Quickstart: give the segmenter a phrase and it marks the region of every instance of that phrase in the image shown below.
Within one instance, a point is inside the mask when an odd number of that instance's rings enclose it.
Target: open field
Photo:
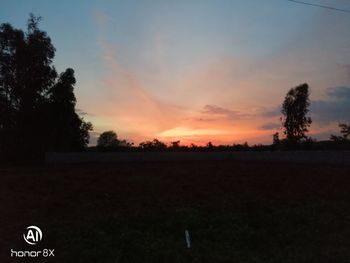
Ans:
[[[0,262],[29,262],[25,259],[10,259],[10,249],[23,250],[34,249],[23,241],[22,233],[28,225],[37,225],[43,230],[44,238],[35,248],[55,248],[55,258],[32,262],[208,262],[328,262],[350,262],[350,167],[340,166],[281,163],[218,161],[192,161],[194,162],[128,163],[43,166],[0,167]],[[184,238],[184,230],[189,229],[192,239],[192,247],[188,250]]]

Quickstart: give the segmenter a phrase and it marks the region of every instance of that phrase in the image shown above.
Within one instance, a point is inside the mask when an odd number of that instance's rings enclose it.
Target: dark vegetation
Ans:
[[[47,262],[85,263],[90,262],[147,263],[198,262],[230,262],[255,263],[272,262],[309,263],[350,262],[350,167],[279,163],[209,161],[201,162],[189,162],[139,163],[91,164],[64,166],[29,166],[0,168],[1,179],[0,190],[0,206],[3,212],[0,217],[0,262],[21,262],[9,258],[9,249],[29,249],[22,237],[23,230],[30,224],[36,224],[43,230],[44,240],[34,248],[55,248],[55,257]],[[184,233],[185,229],[189,230],[192,240],[192,248],[187,250]],[[33,262],[23,258],[22,262]]]
[[[76,98],[73,91],[75,83],[74,70],[69,68],[59,75],[53,65],[55,50],[48,35],[37,27],[41,18],[30,15],[25,32],[14,28],[9,24],[0,24],[0,158],[5,159],[11,159],[33,161],[37,161],[41,159],[45,151],[80,151],[86,147],[89,139],[89,132],[92,128],[91,124],[83,120],[75,111]]]
[[[297,143],[303,140],[307,140],[309,138],[305,135],[308,131],[308,128],[312,122],[311,118],[306,115],[309,111],[308,107],[310,106],[309,91],[309,86],[305,83],[289,90],[284,100],[282,107],[282,111],[283,117],[281,118],[284,129],[284,134],[286,135],[286,139],[291,143]]]
[[[141,142],[138,146],[135,146],[131,143],[124,140],[120,141],[117,140],[112,146],[107,145],[103,146],[99,145],[87,148],[87,151],[100,151],[133,152],[141,151],[150,152],[192,152],[190,151],[204,152],[239,151],[288,151],[292,150],[313,151],[327,151],[350,150],[350,140],[346,139],[342,136],[331,135],[337,137],[337,139],[333,139],[326,141],[319,141],[309,138],[299,142],[292,142],[286,139],[281,140],[277,137],[277,133],[273,135],[273,143],[269,145],[258,144],[250,145],[246,142],[242,144],[222,145],[213,145],[210,141],[204,146],[200,146],[193,144],[189,146],[185,145],[181,145],[179,140],[168,144],[157,139],[150,141]]]

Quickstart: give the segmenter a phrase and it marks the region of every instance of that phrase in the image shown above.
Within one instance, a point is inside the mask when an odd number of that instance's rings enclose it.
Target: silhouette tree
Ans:
[[[118,140],[118,147],[123,148],[129,148],[133,147],[134,143],[132,142],[126,141],[128,140],[122,139],[124,140]]]
[[[62,75],[56,84],[57,72],[52,64],[55,53],[55,49],[47,33],[39,29],[39,23],[41,18],[30,14],[27,24],[27,28],[25,32],[21,30],[13,28],[10,24],[6,23],[0,25],[0,147],[2,154],[19,153],[23,153],[24,158],[36,157],[48,149],[55,150],[58,144],[48,143],[57,139],[51,134],[50,124],[57,129],[59,121],[56,125],[53,121],[62,104],[56,103],[56,96],[51,89],[62,84],[66,75]],[[63,147],[68,149],[79,148],[87,144],[88,138],[88,132],[92,127],[90,123],[85,123],[82,119],[74,117],[70,119],[71,126],[69,127],[75,135],[69,136]],[[59,139],[60,143],[65,135],[62,134]],[[72,117],[74,110],[74,106],[70,111]],[[51,111],[51,109],[56,107],[57,112]],[[55,105],[48,105],[54,101]],[[74,95],[72,89],[69,93]],[[66,112],[61,116],[67,116]],[[69,75],[69,69],[66,73]],[[77,137],[73,140],[72,137]]]
[[[349,141],[350,139],[350,124],[340,123],[338,125],[341,130],[340,129],[341,136],[333,135],[333,133],[330,137],[331,140],[336,141]]]
[[[146,150],[159,150],[161,151],[167,149],[167,147],[165,143],[160,141],[161,140],[155,139],[152,141],[141,142],[139,145],[140,148]]]
[[[214,146],[210,140],[206,145],[206,148],[210,149],[214,148]]]
[[[177,149],[180,148],[180,141],[178,140],[179,141],[175,141],[171,142],[171,148]]]
[[[58,80],[49,91],[49,111],[50,115],[48,121],[51,131],[50,133],[54,139],[48,142],[50,150],[61,151],[81,150],[85,148],[89,140],[89,131],[92,130],[92,124],[83,120],[75,111],[76,99],[74,93],[74,86],[76,82],[74,75],[74,69],[68,68],[65,72],[61,73]]]
[[[97,142],[97,147],[104,149],[112,149],[117,147],[118,146],[118,142],[117,135],[114,131],[110,130],[111,131],[106,131],[100,134],[100,135]]]
[[[273,134],[273,145],[278,145],[280,142],[279,136],[279,132],[277,132]]]
[[[281,118],[282,124],[284,128],[284,133],[288,141],[295,143],[299,142],[304,139],[307,139],[306,133],[308,132],[308,128],[312,122],[311,118],[306,116],[309,111],[308,106],[309,108],[310,103],[309,98],[309,88],[306,83],[290,89],[285,98],[282,107],[282,111],[283,117]]]

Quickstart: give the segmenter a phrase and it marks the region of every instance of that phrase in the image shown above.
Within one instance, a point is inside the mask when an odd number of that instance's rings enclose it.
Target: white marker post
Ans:
[[[186,228],[185,233],[185,238],[187,246],[187,248],[190,248],[191,246],[191,241],[189,232]]]

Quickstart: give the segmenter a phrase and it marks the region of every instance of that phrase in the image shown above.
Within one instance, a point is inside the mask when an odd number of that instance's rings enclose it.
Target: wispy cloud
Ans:
[[[332,44],[325,41],[323,33],[318,36],[323,48],[315,48],[313,39],[304,33],[291,36],[290,41],[285,41],[282,46],[256,56],[231,48],[222,52],[208,49],[206,53],[200,57],[186,57],[187,48],[195,48],[190,45],[175,44],[174,39],[181,42],[183,38],[174,38],[171,32],[164,31],[162,26],[148,27],[137,25],[137,29],[143,29],[140,43],[132,44],[130,50],[122,38],[110,38],[113,20],[106,12],[96,12],[94,18],[100,30],[97,41],[101,50],[101,55],[105,68],[96,98],[96,105],[93,111],[97,115],[98,127],[114,129],[120,134],[136,140],[141,140],[159,136],[167,140],[177,136],[195,141],[218,140],[230,142],[241,140],[271,140],[271,131],[279,128],[280,105],[288,89],[299,82],[308,82],[312,88],[311,114],[314,120],[313,128],[347,119],[349,115],[348,89],[344,87],[335,88],[327,90],[326,97],[322,97],[327,87],[335,83],[344,86],[350,75],[347,66],[339,67],[341,60],[338,55],[339,51],[331,48]],[[316,26],[313,30],[325,30]],[[191,35],[192,41],[197,39]],[[104,35],[109,29],[109,34]]]
[[[241,112],[228,109],[224,108],[214,105],[205,105],[203,109],[202,113],[210,115],[214,115],[224,117],[231,120],[236,120],[250,117],[250,115],[242,113]]]
[[[108,15],[104,12],[100,10],[96,10],[94,14],[94,17],[97,24],[100,28],[104,30],[106,28],[107,24],[113,21],[112,17]]]
[[[281,124],[279,124],[276,122],[277,123],[273,122],[269,122],[269,123],[264,124],[261,126],[260,127],[261,129],[266,130],[279,130],[281,128]]]
[[[317,137],[324,139],[329,137],[329,135],[334,128],[337,127],[337,123],[343,122],[350,123],[350,87],[344,86],[340,86],[338,87],[331,87],[326,90],[326,97],[318,100],[316,99],[310,101],[310,111],[309,113],[312,118],[313,122],[311,129],[311,133]],[[277,106],[277,107],[269,109],[264,109],[261,113],[262,116],[270,119],[273,117],[281,116],[280,110],[281,106]],[[265,123],[259,127],[264,130],[278,130],[282,126],[276,121],[272,122],[267,119]],[[328,137],[326,136],[328,133]]]
[[[150,138],[164,131],[172,128],[176,125],[179,125],[186,114],[181,107],[174,104],[164,102],[151,92],[147,90],[135,72],[134,72],[121,63],[118,58],[118,50],[114,45],[106,40],[103,35],[100,35],[97,41],[101,49],[101,57],[105,64],[106,70],[101,84],[100,91],[103,97],[103,103],[99,103],[97,111],[101,113],[107,121],[109,128],[121,133],[123,136],[135,138]],[[105,27],[108,20],[107,16],[99,13],[96,18],[100,26]]]
[[[343,122],[350,122],[350,87],[341,86],[341,87],[328,88],[327,93],[327,97],[324,99],[311,101],[311,108],[310,106],[312,116],[314,120],[320,124],[325,124]]]

